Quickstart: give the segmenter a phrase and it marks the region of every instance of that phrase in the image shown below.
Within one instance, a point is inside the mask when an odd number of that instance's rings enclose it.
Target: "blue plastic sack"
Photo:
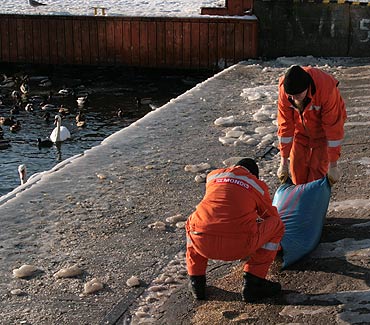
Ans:
[[[331,188],[326,177],[323,178],[306,184],[294,185],[289,178],[287,183],[281,185],[277,190],[274,196],[273,204],[277,209],[285,226],[285,233],[282,239],[281,244],[283,251],[283,262],[282,269],[294,263],[312,251],[319,243],[329,203],[331,192]]]

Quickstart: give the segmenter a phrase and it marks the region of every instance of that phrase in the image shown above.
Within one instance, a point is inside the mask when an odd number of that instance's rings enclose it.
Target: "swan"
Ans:
[[[71,137],[70,132],[67,128],[61,125],[61,118],[58,114],[57,116],[56,114],[54,124],[56,124],[57,125],[52,132],[49,139],[55,143],[64,141]]]
[[[22,164],[18,166],[18,171],[21,184],[22,185],[26,183],[27,179],[27,175],[26,166],[23,164]]]

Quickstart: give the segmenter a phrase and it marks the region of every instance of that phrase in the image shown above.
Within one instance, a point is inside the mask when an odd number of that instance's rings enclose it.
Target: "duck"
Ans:
[[[58,110],[58,111],[63,117],[69,114],[70,112],[70,110],[62,105],[61,105]]]
[[[12,117],[0,117],[0,125],[10,126],[14,124],[15,122],[14,118]]]
[[[76,119],[76,125],[79,127],[85,127],[86,125],[86,119],[84,115],[82,114],[84,113],[79,112],[76,116],[75,121]]]
[[[11,108],[10,113],[11,115],[15,115],[20,113],[20,109],[18,105],[15,105]]]
[[[17,132],[21,130],[21,125],[19,121],[17,121],[12,125],[10,127],[10,131],[14,133],[15,132]]]
[[[29,93],[30,89],[28,84],[24,82],[23,82],[20,87],[20,91],[24,94],[25,94],[25,95]]]
[[[81,96],[76,99],[78,107],[82,107],[86,104],[88,100],[88,96],[87,95],[85,96]]]
[[[152,98],[145,98],[135,97],[137,107],[140,107],[142,105],[147,105],[151,103],[152,102]]]
[[[70,132],[67,127],[61,125],[61,116],[59,115],[55,115],[54,124],[56,124],[57,125],[52,132],[50,136],[50,140],[55,143],[62,142],[70,138],[71,136]]]
[[[53,110],[57,107],[55,105],[48,103],[44,103],[44,102],[40,104],[40,106],[41,110],[46,111]]]
[[[15,90],[13,90],[11,94],[11,98],[15,101],[19,101],[21,98],[21,93],[19,91]]]
[[[41,80],[38,86],[41,87],[51,87],[52,85],[52,81],[51,83],[50,79],[46,78],[46,79]]]
[[[117,117],[122,118],[124,114],[122,109],[120,107],[117,112]]]
[[[6,75],[2,75],[4,76],[4,78],[0,85],[0,88],[11,88],[15,86],[15,82],[13,78],[11,77],[7,77]]]
[[[22,164],[18,166],[18,171],[21,185],[25,184],[27,181],[27,170],[25,165],[23,164]]]
[[[40,138],[37,139],[38,145],[39,148],[44,147],[49,147],[53,146],[54,142],[49,139],[45,139],[43,140]]]
[[[0,138],[0,150],[6,149],[10,147],[11,145],[10,146],[10,141],[6,139]]]
[[[42,116],[44,120],[44,121],[48,123],[50,120],[50,112],[46,111]]]
[[[74,94],[74,93],[73,89],[69,88],[62,88],[64,89],[60,89],[58,92],[58,94],[65,96],[69,96]]]
[[[27,103],[25,107],[25,111],[29,112],[33,112],[34,110],[34,108],[32,103]]]

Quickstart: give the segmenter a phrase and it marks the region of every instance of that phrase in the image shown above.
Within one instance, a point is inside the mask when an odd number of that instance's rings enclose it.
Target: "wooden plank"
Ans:
[[[199,68],[200,64],[200,26],[199,22],[192,22],[191,27],[191,68]]]
[[[123,45],[122,49],[123,59],[123,64],[131,65],[132,63],[132,47],[131,28],[131,21],[129,20],[124,20],[122,24],[123,24]]]
[[[181,21],[176,21],[178,22],[174,22],[174,33],[173,37],[174,41],[174,63],[175,67],[183,67],[183,25]]]
[[[191,23],[189,22],[184,22],[183,25],[183,65],[186,69],[187,68],[191,66]]]
[[[91,58],[90,54],[91,50],[90,45],[90,38],[89,19],[83,19],[81,22],[81,35],[82,33],[81,42],[81,53],[82,63],[85,64],[91,64]]]
[[[217,38],[218,42],[217,43],[218,53],[217,58],[218,64],[218,68],[222,69],[227,67],[226,66],[226,24],[224,23],[218,23],[218,33]]]
[[[60,18],[56,21],[57,41],[58,59],[58,63],[60,64],[64,64],[67,62],[66,57],[66,50],[65,35],[65,31],[64,20]]]
[[[33,55],[34,57],[33,50],[33,46],[34,48],[33,41],[33,28],[32,19],[34,18],[29,17],[25,19],[25,54],[26,62],[29,63],[33,62]]]
[[[258,39],[259,41],[258,34],[258,26],[257,22],[254,22],[252,25],[252,29],[251,34],[252,42],[251,40],[252,45],[251,54],[250,54],[252,58],[256,58],[258,54]]]
[[[235,63],[236,63],[244,59],[245,59],[244,54],[244,44],[243,46],[244,41],[244,37],[243,24],[240,22],[236,22],[235,25],[235,50],[235,54],[234,52],[235,58]]]
[[[71,64],[74,63],[74,50],[73,31],[73,20],[69,18],[68,18],[64,20],[65,32],[65,46],[66,52],[65,56],[66,62],[67,64]]]
[[[115,27],[114,23],[113,18],[106,20],[106,29],[107,49],[107,57],[106,62],[110,64],[114,64],[115,62]]]
[[[92,19],[89,21],[90,31],[90,39],[89,37],[90,43],[90,48],[91,64],[98,64],[99,62],[99,55],[98,36],[98,28],[96,19]]]
[[[13,19],[9,19],[8,25],[9,31],[9,61],[12,62],[17,62],[18,58],[17,41],[16,22],[14,18]]]
[[[18,57],[18,61],[21,62],[25,62],[26,57],[25,52],[25,41],[24,20],[23,18],[19,18],[18,20],[17,18],[17,39]]]
[[[160,67],[165,67],[166,63],[166,34],[165,23],[164,21],[160,21],[156,23],[157,33],[157,66]]]
[[[48,36],[49,36],[50,62],[52,64],[57,64],[58,62],[58,48],[57,29],[57,22],[54,18],[49,20],[49,25]]]
[[[74,63],[78,64],[82,64],[82,38],[84,37],[82,33],[81,20],[79,19],[74,19],[72,20],[73,32],[74,54]]]
[[[166,44],[165,49],[166,57],[165,55],[166,61],[166,67],[173,66],[175,62],[174,57],[174,23],[171,21],[166,21],[165,23],[166,37]]]
[[[200,37],[199,41],[200,45],[199,60],[200,67],[204,68],[208,68],[209,62],[208,63],[209,53],[209,36],[208,23],[200,23]]]
[[[33,27],[33,63],[41,63],[42,56],[41,49],[41,30],[40,19],[36,18],[34,18],[32,23]]]
[[[149,21],[148,24],[148,65],[151,67],[156,67],[157,65],[157,35],[156,31],[157,27],[155,21]]]
[[[40,20],[40,27],[41,35],[40,39],[41,47],[41,55],[40,62],[44,64],[49,64],[50,62],[50,49],[49,28],[49,19],[44,19]]]
[[[218,64],[217,60],[218,54],[218,45],[217,47],[218,32],[217,23],[209,23],[209,39],[208,46],[209,48],[208,67],[213,69],[217,69],[217,64]]]
[[[98,36],[98,49],[99,59],[99,63],[104,64],[108,63],[107,62],[107,41],[106,24],[106,20],[104,19],[99,19],[97,20]]]
[[[120,64],[124,63],[123,50],[123,23],[122,19],[115,19],[114,24],[114,57],[115,63]]]
[[[234,40],[235,34],[235,28],[234,23],[226,23],[226,32],[225,36],[226,42],[225,46],[226,52],[225,50],[226,56],[226,67],[228,67],[236,63],[235,60],[235,38]]]
[[[9,48],[9,35],[8,18],[2,18],[0,21],[0,26],[1,24],[0,30],[1,28],[1,47],[0,52],[1,50],[1,55],[2,61],[7,62],[9,62],[10,55]]]
[[[253,50],[253,46],[252,42],[253,38],[252,31],[253,33],[253,28],[251,24],[244,24],[244,39],[243,43],[244,47],[243,51],[246,58],[251,58],[252,50]]]
[[[140,66],[148,67],[149,63],[149,58],[148,39],[148,26],[147,21],[140,21],[139,23],[140,33],[139,31],[140,37],[139,48]]]
[[[139,21],[131,21],[131,35],[132,61],[132,65],[136,66],[140,66],[140,26]]]

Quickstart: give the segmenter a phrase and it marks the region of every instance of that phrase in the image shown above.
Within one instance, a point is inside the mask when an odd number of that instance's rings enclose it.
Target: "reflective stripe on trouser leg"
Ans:
[[[190,237],[186,236],[187,242],[186,261],[187,267],[187,271],[189,275],[205,275],[208,261],[208,259],[197,253],[192,244]]]
[[[276,256],[278,250],[280,246],[279,244],[284,233],[284,225],[280,218],[274,217],[267,217],[262,223],[258,224],[258,230],[259,234],[258,241],[255,247],[259,247],[256,251],[247,262],[244,267],[244,271],[252,274],[261,278],[265,278],[268,272],[269,268],[273,262]]]

